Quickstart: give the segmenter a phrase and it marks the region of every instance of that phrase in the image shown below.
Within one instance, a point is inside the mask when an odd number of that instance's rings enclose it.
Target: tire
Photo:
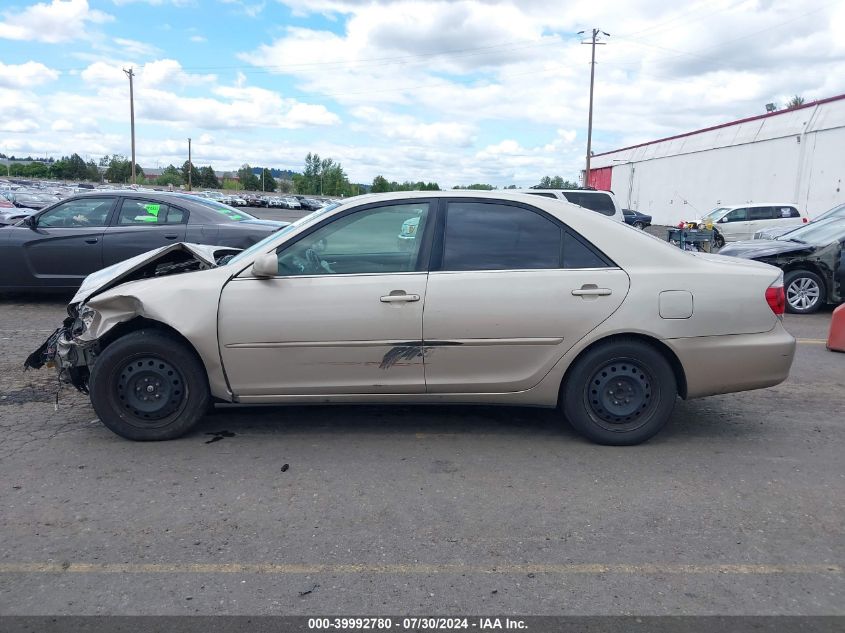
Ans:
[[[635,221],[632,226],[637,229],[642,230],[644,230],[645,226],[643,222],[639,221]]]
[[[669,363],[660,352],[648,344],[634,340],[621,338],[601,343],[578,358],[569,371],[561,393],[563,414],[573,428],[585,437],[598,444],[624,446],[639,444],[649,439],[662,429],[670,417],[677,394],[677,386],[674,373]]]
[[[796,270],[786,273],[784,280],[784,289],[786,297],[786,308],[790,313],[803,314],[811,314],[817,312],[826,300],[826,291],[823,280],[814,272],[806,270]]]
[[[207,411],[211,401],[205,369],[197,355],[173,337],[154,329],[134,331],[108,345],[96,361],[91,374],[89,387],[92,405],[100,420],[113,432],[127,439],[139,441],[155,441],[172,439],[185,435],[200,421]]]
[[[724,237],[718,231],[714,231],[714,235],[713,240],[716,247],[721,249],[725,245],[725,241]]]

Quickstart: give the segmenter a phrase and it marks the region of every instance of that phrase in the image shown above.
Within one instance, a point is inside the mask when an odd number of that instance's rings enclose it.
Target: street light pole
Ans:
[[[582,41],[582,44],[590,44],[592,48],[591,55],[591,67],[590,80],[589,103],[588,126],[587,137],[586,164],[582,186],[587,187],[589,182],[591,155],[592,126],[593,116],[593,100],[595,72],[595,54],[597,45],[603,45],[606,43],[597,41],[597,38],[600,33],[609,37],[609,34],[597,28],[593,28],[592,33],[591,40],[587,42]],[[580,30],[579,35],[585,32]]]
[[[191,139],[189,136],[188,141],[188,191],[192,191],[192,169],[191,146]]]
[[[134,70],[130,66],[130,70],[122,69],[129,79],[130,93],[130,110],[131,132],[131,180],[133,185],[136,184],[136,160],[135,137],[134,106],[134,95],[133,86]]]

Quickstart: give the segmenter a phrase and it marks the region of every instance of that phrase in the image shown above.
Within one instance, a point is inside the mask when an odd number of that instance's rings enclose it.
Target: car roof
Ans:
[[[764,202],[748,203],[729,205],[718,205],[717,208],[729,209],[742,208],[764,207],[775,206],[791,206],[798,207],[797,203],[789,202],[782,202]]]

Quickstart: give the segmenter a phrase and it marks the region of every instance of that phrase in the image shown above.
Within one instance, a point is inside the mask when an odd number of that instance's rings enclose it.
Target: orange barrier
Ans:
[[[827,348],[832,351],[845,352],[845,304],[842,304],[833,311],[829,335],[827,342]]]

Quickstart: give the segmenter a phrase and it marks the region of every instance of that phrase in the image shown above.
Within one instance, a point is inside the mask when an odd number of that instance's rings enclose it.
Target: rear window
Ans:
[[[801,213],[794,207],[788,206],[786,207],[778,207],[775,209],[774,218],[799,218]]]
[[[771,207],[753,207],[749,209],[749,220],[768,220],[773,219],[774,215],[774,209]]]
[[[608,194],[600,192],[577,191],[573,192],[569,191],[564,191],[563,195],[569,202],[577,205],[600,213],[609,216],[613,216],[617,213],[612,200]]]

